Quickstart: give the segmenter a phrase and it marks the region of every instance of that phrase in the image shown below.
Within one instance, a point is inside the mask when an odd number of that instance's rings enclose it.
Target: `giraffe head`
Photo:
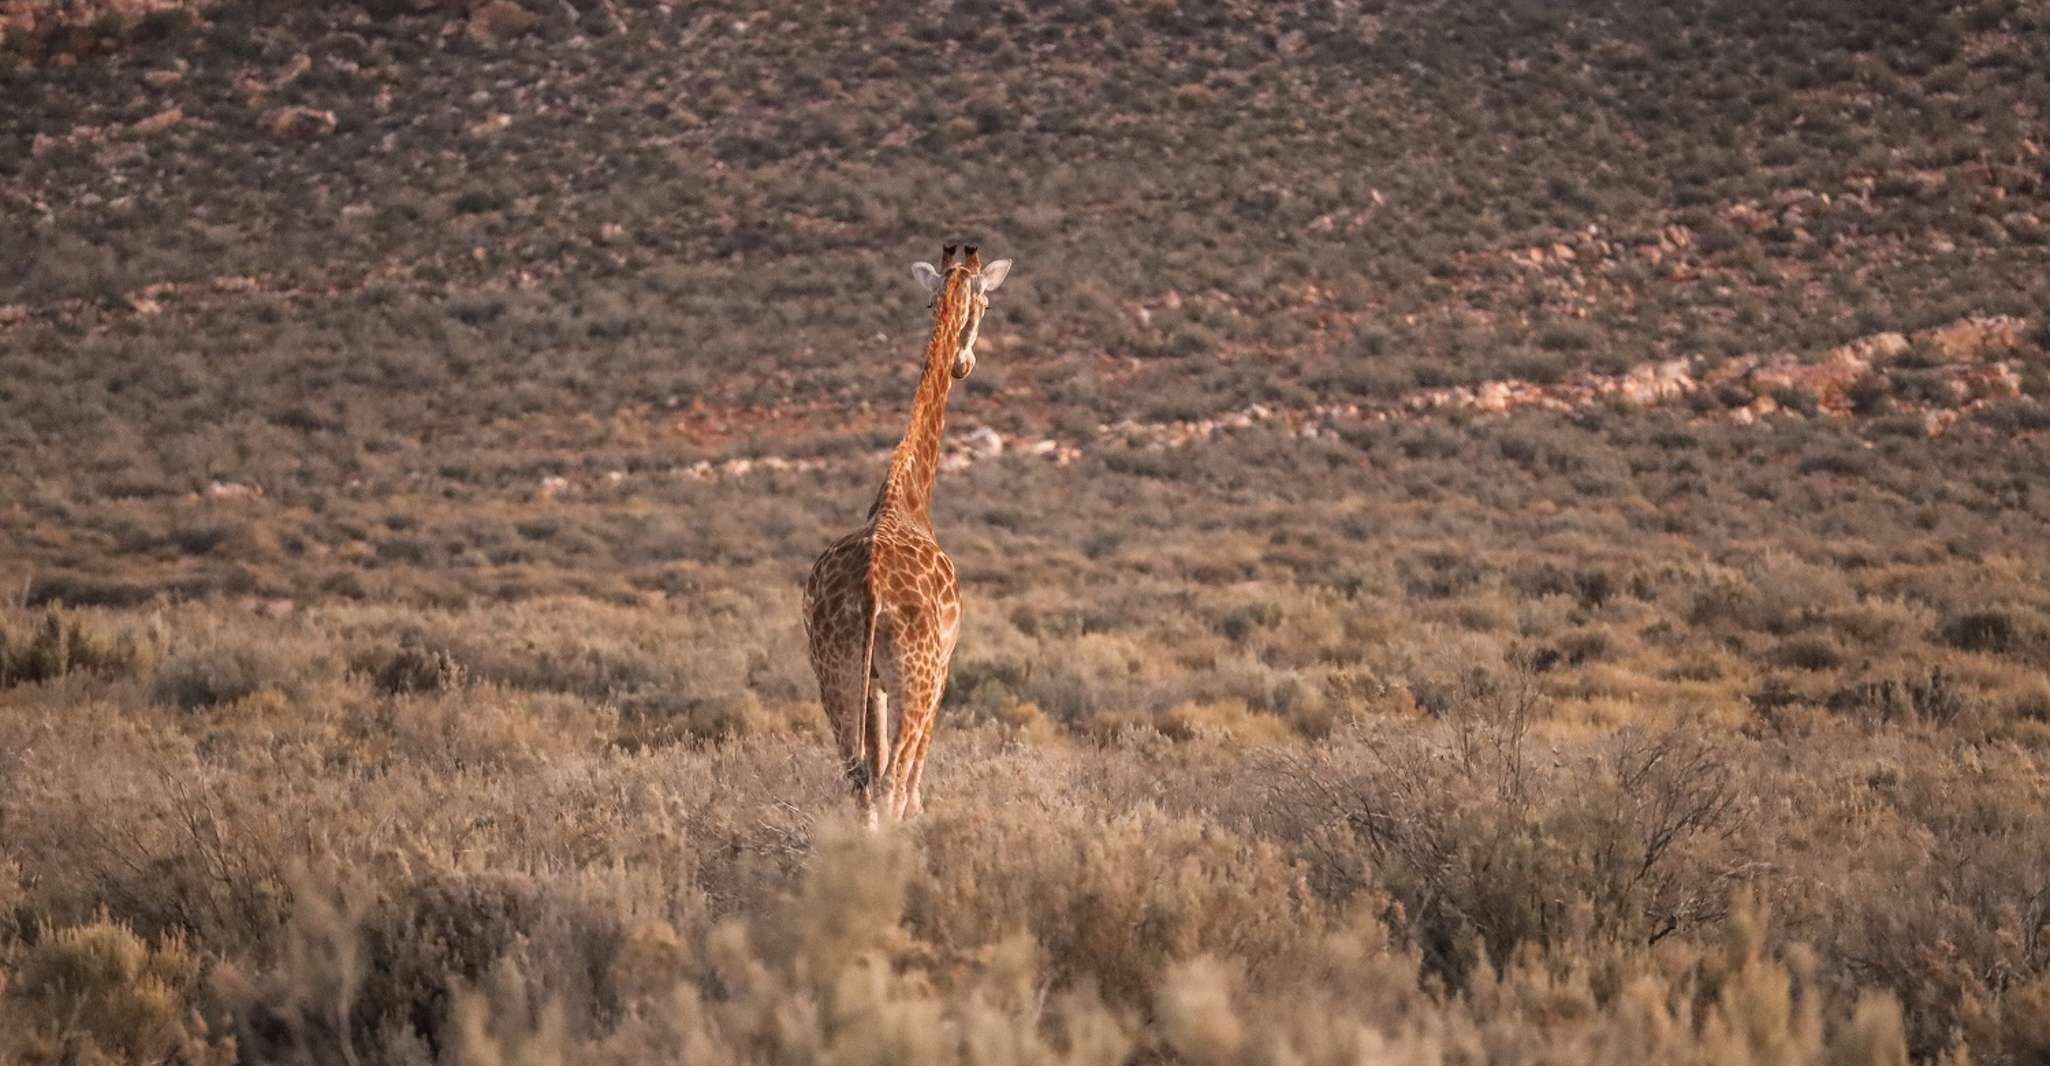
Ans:
[[[946,245],[940,267],[921,261],[913,265],[914,276],[933,299],[936,320],[942,323],[957,321],[961,323],[951,371],[955,379],[966,378],[977,362],[974,347],[979,335],[980,322],[989,305],[989,296],[1006,278],[1013,261],[1005,259],[983,265],[976,245],[968,246],[963,257],[957,263],[955,245]]]

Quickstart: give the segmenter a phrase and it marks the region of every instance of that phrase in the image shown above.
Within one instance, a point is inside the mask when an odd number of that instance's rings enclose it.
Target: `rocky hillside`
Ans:
[[[0,130],[3,209],[28,232],[30,253],[2,266],[10,350],[36,349],[83,331],[130,344],[185,333],[210,355],[179,380],[130,390],[109,417],[237,406],[274,423],[314,384],[345,407],[394,389],[447,384],[433,418],[503,419],[555,408],[798,400],[836,410],[899,398],[917,317],[901,285],[902,264],[945,237],[972,235],[1023,264],[994,340],[1004,402],[986,416],[1002,430],[1051,408],[1146,419],[1244,405],[1391,399],[1415,389],[1785,351],[1812,357],[1863,335],[1928,329],[1973,314],[2039,314],[2050,256],[2043,118],[2050,7],[1997,0],[1942,11],[1926,5],[1720,2],[1674,12],[1621,4],[1284,5],[1237,13],[1014,2],[790,14],[738,5],[381,3],[277,8],[254,3],[97,20],[100,47],[75,56],[22,31]],[[363,416],[398,434],[421,433],[428,419],[385,410]],[[34,375],[5,399],[11,415],[36,398]],[[289,370],[268,357],[283,345],[305,353]]]
[[[954,405],[956,464],[1018,454],[1064,464],[1103,449],[1170,449],[1259,425],[1367,444],[1362,424],[1667,407],[1680,420],[1850,418],[1868,443],[1976,425],[2000,437],[2036,432],[2050,384],[2050,170],[2040,109],[2050,90],[2050,2],[1994,0],[1959,6],[1725,0],[1672,11],[1611,2],[1281,5],[1235,10],[1014,2],[820,10],[598,2],[54,5],[15,0],[0,78],[0,208],[27,253],[0,258],[0,438],[9,498],[49,491],[88,509],[228,493],[329,501],[336,491],[511,499],[873,461],[899,427],[925,319],[903,266],[962,236],[1020,261],[986,331],[983,367]]]

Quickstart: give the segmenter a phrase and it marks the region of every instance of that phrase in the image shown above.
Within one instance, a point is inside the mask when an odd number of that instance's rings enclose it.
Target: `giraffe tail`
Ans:
[[[861,672],[860,732],[863,762],[860,778],[864,787],[872,789],[881,783],[888,754],[888,726],[885,715],[874,715],[872,687],[874,683],[873,663],[880,609],[879,600],[871,577],[867,584],[866,627]]]

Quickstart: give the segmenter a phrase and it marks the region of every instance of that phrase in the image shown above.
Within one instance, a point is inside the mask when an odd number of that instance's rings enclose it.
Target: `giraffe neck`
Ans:
[[[913,403],[910,419],[903,437],[891,457],[886,478],[871,509],[872,520],[889,510],[930,524],[928,508],[937,471],[946,405],[952,382],[951,366],[966,317],[965,287],[948,286],[942,309],[925,353],[925,365]]]

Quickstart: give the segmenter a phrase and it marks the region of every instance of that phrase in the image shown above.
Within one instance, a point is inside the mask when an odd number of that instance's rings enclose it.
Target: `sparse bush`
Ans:
[[[132,644],[110,641],[89,632],[78,618],[67,619],[54,609],[44,614],[27,632],[16,631],[0,621],[0,689],[54,680],[74,671],[119,672],[134,667],[138,653]]]
[[[448,691],[461,688],[467,683],[467,668],[444,649],[429,649],[416,644],[405,644],[374,668],[374,684],[382,692],[394,696]]]
[[[171,656],[158,668],[149,690],[154,701],[191,711],[245,699],[260,692],[281,689],[301,679],[298,665],[274,648],[252,645],[208,647]]]
[[[236,1061],[235,1046],[212,1037],[197,1011],[202,991],[202,962],[175,936],[151,945],[120,924],[103,919],[86,925],[43,929],[23,955],[12,981],[0,986],[0,1021],[9,1022],[0,1038],[0,1051],[23,1055],[25,1061],[70,1062],[143,1062],[198,1066],[226,1066]]]
[[[1279,805],[1276,815],[1304,836],[1325,891],[1346,895],[1371,889],[1388,895],[1431,971],[1464,982],[1484,960],[1507,960],[1524,948],[1578,950],[1588,937],[1596,944],[1650,944],[1721,917],[1732,887],[1748,868],[1734,774],[1727,756],[1697,740],[1679,736],[1623,738],[1606,755],[1566,768],[1527,758],[1518,719],[1496,717],[1471,728],[1448,726],[1441,738],[1420,746],[1366,736],[1320,755],[1285,756],[1277,766],[1287,779],[1270,784]]]
[[[1940,624],[1938,635],[1944,643],[1962,650],[2012,656],[2038,662],[2050,662],[2050,620],[2038,612],[2012,607],[1995,607],[1952,614]]]
[[[1861,716],[1880,723],[1915,722],[1944,726],[1954,724],[1972,704],[1971,698],[1959,685],[1955,677],[1936,666],[1926,674],[1858,683],[1838,690],[1828,698],[1831,710]]]

